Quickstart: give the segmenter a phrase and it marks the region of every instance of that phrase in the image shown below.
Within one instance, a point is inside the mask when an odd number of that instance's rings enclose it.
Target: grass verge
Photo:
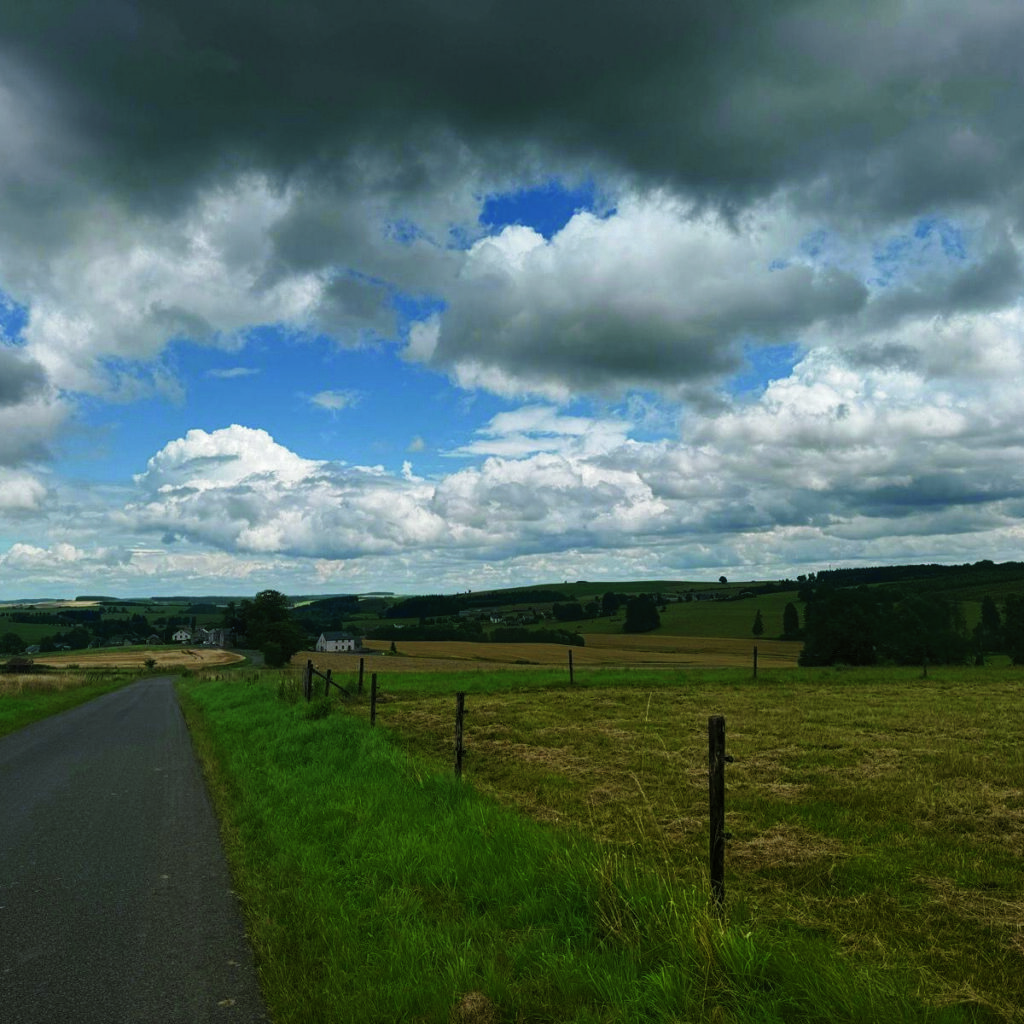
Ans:
[[[138,678],[138,674],[124,674],[111,671],[97,672],[68,671],[64,672],[19,674],[0,674],[0,736],[4,736],[33,722],[69,709],[127,684]]]
[[[228,855],[246,911],[265,996],[276,1024],[337,1021],[496,1024],[500,1021],[570,1024],[715,1021],[730,1024],[782,1022],[956,1022],[974,1019],[969,1010],[928,1006],[915,998],[896,971],[855,965],[829,940],[808,932],[761,930],[725,921],[707,907],[700,880],[661,872],[581,834],[554,829],[504,807],[438,768],[399,749],[384,732],[324,701],[289,703],[290,675],[258,682],[185,680],[178,691],[222,821]]]

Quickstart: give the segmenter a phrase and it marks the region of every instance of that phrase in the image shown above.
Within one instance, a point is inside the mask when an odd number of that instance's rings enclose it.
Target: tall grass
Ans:
[[[41,673],[0,673],[0,736],[6,735],[33,722],[71,708],[126,684],[137,677],[110,671],[93,672],[70,671]]]
[[[555,830],[502,807],[442,770],[397,748],[384,732],[322,700],[327,714],[294,697],[294,675],[259,683],[182,681],[179,692],[222,819],[228,853],[246,911],[267,1003],[277,1024],[323,1022],[577,1022],[852,1022],[963,1021],[971,1018],[956,1008],[931,1008],[912,997],[898,973],[852,966],[831,943],[813,934],[772,932],[731,924],[708,906],[700,880],[663,873],[579,834]]]

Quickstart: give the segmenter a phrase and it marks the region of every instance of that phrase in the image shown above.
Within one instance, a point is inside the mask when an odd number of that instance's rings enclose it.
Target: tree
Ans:
[[[268,642],[263,645],[262,649],[265,665],[272,668],[278,668],[284,666],[288,660],[285,656],[283,650],[279,644],[272,642]]]
[[[726,576],[723,575],[719,577],[719,581],[717,581],[721,584],[725,584],[728,582]]]
[[[755,637],[760,637],[764,632],[764,626],[761,612],[758,608],[756,612],[754,621],[752,627],[752,632]]]
[[[248,643],[262,651],[267,664],[273,667],[287,663],[293,654],[305,646],[305,633],[291,618],[288,599],[285,595],[275,590],[265,590],[258,593],[252,602],[243,602],[239,614]]]
[[[881,651],[885,659],[899,664],[950,663],[963,663],[966,658],[968,646],[957,606],[936,595],[910,593],[898,597],[884,614]]]
[[[243,607],[243,614],[248,632],[268,623],[283,621],[289,617],[289,605],[287,597],[279,591],[268,589],[258,593],[251,604],[245,603]]]
[[[983,600],[981,610],[981,625],[986,634],[993,637],[997,637],[1000,633],[1002,625],[1000,614],[994,600],[990,596],[986,596]]]
[[[788,639],[797,638],[800,634],[800,628],[799,615],[796,607],[791,601],[785,605],[783,616],[783,636]]]
[[[876,663],[880,626],[877,591],[859,588],[839,590],[817,590],[805,610],[805,644],[799,659],[801,665],[816,666],[840,663],[852,665],[870,665]]]
[[[64,634],[64,641],[71,649],[83,649],[87,647],[91,638],[89,633],[84,627],[78,626]]]
[[[1014,665],[1024,664],[1024,597],[1014,594],[1006,596],[1003,623],[1003,644],[1005,652],[1010,656]]]
[[[832,664],[869,665],[880,661],[907,665],[928,663],[963,664],[967,654],[967,643],[957,607],[934,594],[902,593],[896,589],[863,587],[836,589],[827,587],[816,590],[805,611],[805,644],[799,660],[801,665],[828,665]]]
[[[585,618],[583,609],[579,602],[569,602],[564,604],[560,604],[556,603],[552,605],[552,613],[554,618],[558,621],[577,621]]]
[[[984,664],[984,653],[988,651],[997,650],[1003,647],[1004,634],[1002,621],[997,607],[994,600],[990,596],[986,596],[982,602],[980,622],[975,626],[973,635],[977,646],[977,664]]]
[[[625,620],[622,632],[629,633],[638,633],[647,632],[659,627],[661,623],[654,599],[649,595],[638,595],[627,600]]]
[[[12,632],[8,632],[0,636],[0,654],[18,654],[24,649],[25,644],[21,637],[17,634]]]

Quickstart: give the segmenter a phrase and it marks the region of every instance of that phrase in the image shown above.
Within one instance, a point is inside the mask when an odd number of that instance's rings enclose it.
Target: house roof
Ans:
[[[356,635],[346,632],[322,632],[322,638],[326,641],[351,640],[357,639]]]

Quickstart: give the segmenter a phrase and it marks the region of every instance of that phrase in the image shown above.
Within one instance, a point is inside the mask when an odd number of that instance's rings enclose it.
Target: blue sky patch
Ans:
[[[408,332],[408,328],[411,323],[427,320],[433,315],[442,313],[448,305],[442,298],[428,295],[415,296],[397,292],[392,297],[392,306],[398,314],[400,322],[400,334],[404,337]]]
[[[940,268],[945,269],[967,261],[969,257],[966,233],[960,226],[945,218],[934,216],[917,220],[909,233],[891,236],[877,245],[871,259],[876,274],[868,283],[878,287],[886,287],[898,282],[912,279],[923,270]]]
[[[28,307],[17,302],[6,293],[0,290],[0,334],[11,340],[17,340],[27,324],[29,313]]]
[[[727,390],[734,395],[760,394],[771,381],[785,378],[789,376],[800,357],[800,346],[793,344],[784,344],[764,346],[751,343],[744,345],[744,369],[732,377],[727,385]]]
[[[552,179],[542,186],[489,196],[485,199],[479,219],[480,223],[497,232],[509,225],[522,225],[532,228],[548,240],[564,227],[576,212],[581,210],[594,211],[596,195],[593,182],[587,182],[575,188],[568,188],[560,180]]]

